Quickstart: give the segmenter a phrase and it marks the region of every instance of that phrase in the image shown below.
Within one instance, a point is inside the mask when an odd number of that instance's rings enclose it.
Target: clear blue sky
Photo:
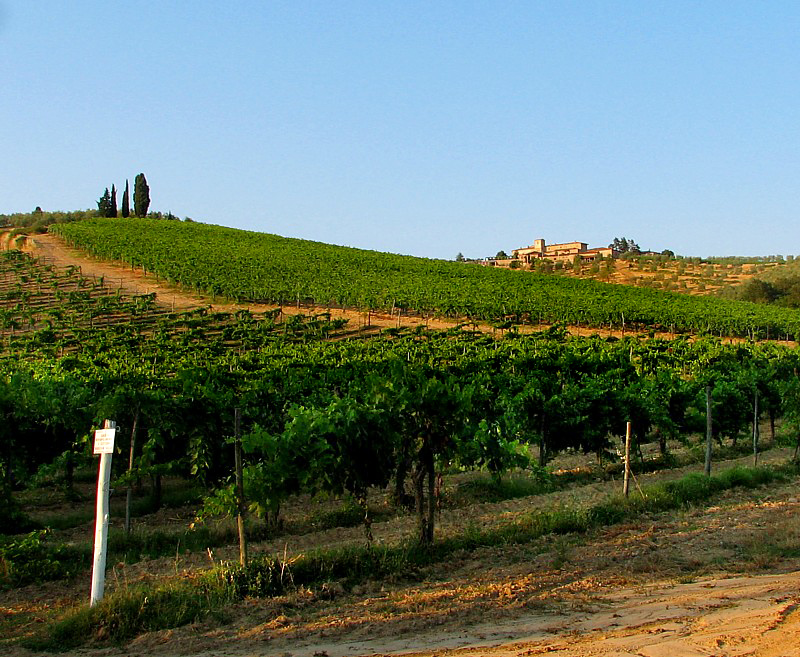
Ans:
[[[529,244],[538,236],[550,242],[581,240],[599,247],[618,235],[634,239],[643,247],[691,255],[800,254],[800,1],[568,1],[290,1],[0,0],[0,212],[92,208],[105,187],[144,172],[151,187],[152,209],[213,223],[386,251],[452,259],[459,251],[472,258]]]

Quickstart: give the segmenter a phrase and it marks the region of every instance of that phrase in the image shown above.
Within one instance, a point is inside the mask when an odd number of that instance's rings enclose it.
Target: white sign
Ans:
[[[114,444],[116,429],[112,428],[113,429],[103,429],[95,431],[94,454],[112,454],[114,450]]]

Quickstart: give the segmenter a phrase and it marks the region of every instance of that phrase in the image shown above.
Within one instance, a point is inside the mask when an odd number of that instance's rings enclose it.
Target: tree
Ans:
[[[121,209],[121,215],[124,219],[130,216],[129,186],[127,178],[126,183],[125,189],[123,195]]]
[[[456,262],[465,262],[465,256],[462,254],[464,253],[459,252],[456,257]]]
[[[140,173],[135,177],[134,190],[134,212],[137,217],[143,217],[147,216],[150,203],[149,187],[144,174]]]
[[[509,257],[504,250],[499,250],[495,256],[495,259],[500,260],[504,260],[509,259]]]
[[[392,402],[394,406],[392,414],[401,433],[397,463],[402,465],[403,470],[410,465],[413,484],[418,527],[418,539],[421,544],[433,543],[436,503],[436,460],[440,460],[440,465],[455,455],[456,448],[468,427],[467,419],[469,403],[468,397],[453,377],[444,376],[439,380],[433,371],[403,371],[398,369],[393,376],[398,385]]]
[[[641,250],[638,244],[632,240],[626,239],[625,237],[617,238],[615,237],[609,247],[612,248],[620,253],[640,254]]]
[[[118,215],[118,209],[116,195],[116,189],[114,184],[112,184],[110,199],[110,206],[108,211],[109,213],[105,216],[116,218]]]
[[[98,210],[98,216],[103,217],[108,217],[111,207],[111,196],[108,188],[105,188],[104,194],[100,198],[97,202]]]

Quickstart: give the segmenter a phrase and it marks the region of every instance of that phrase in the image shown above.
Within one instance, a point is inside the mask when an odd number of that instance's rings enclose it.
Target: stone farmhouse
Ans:
[[[536,239],[531,246],[516,249],[512,251],[513,258],[524,264],[529,264],[536,260],[549,260],[555,262],[572,262],[578,255],[583,263],[589,263],[600,258],[615,258],[620,254],[610,247],[588,248],[587,243],[573,242],[547,245],[544,239]]]

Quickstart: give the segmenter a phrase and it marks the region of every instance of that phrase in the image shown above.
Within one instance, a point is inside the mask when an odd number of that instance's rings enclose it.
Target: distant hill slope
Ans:
[[[658,329],[746,337],[795,338],[800,332],[800,315],[795,311],[746,303],[555,276],[495,269],[453,262],[395,255],[197,223],[144,219],[96,219],[51,226],[51,230],[75,246],[101,258],[129,263],[189,288],[242,301],[281,303],[307,302],[364,309],[385,310],[394,308],[488,321],[540,322],[590,326],[622,326],[640,329]]]

